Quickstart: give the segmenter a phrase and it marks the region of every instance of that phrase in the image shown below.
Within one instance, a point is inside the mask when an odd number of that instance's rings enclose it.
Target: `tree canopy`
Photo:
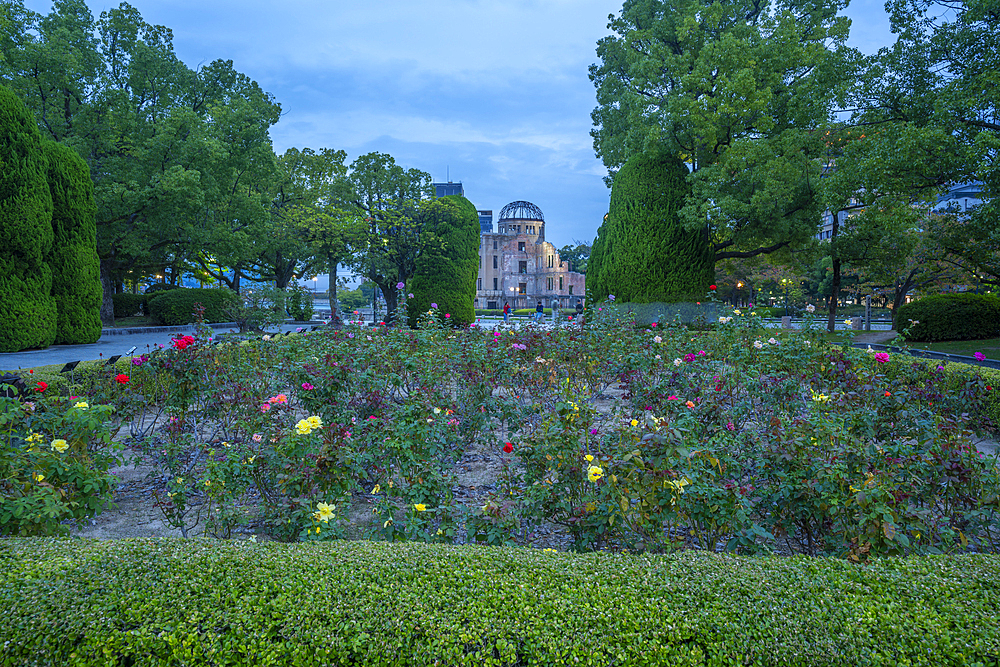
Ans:
[[[823,129],[833,121],[834,102],[844,97],[859,60],[857,54],[843,45],[848,33],[848,20],[836,14],[846,3],[839,0],[761,2],[757,0],[667,2],[663,0],[626,0],[618,17],[611,16],[609,26],[616,33],[599,41],[597,51],[602,63],[591,66],[591,78],[597,88],[598,107],[593,111],[595,149],[610,171],[609,182],[629,156],[640,151],[678,156],[689,165],[692,190],[679,215],[689,229],[708,227],[716,259],[764,254],[805,243],[814,235],[822,208],[815,190],[822,171],[817,159],[823,148]]]

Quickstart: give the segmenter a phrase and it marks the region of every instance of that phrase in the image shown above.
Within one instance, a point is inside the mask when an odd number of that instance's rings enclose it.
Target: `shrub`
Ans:
[[[1000,337],[1000,297],[992,295],[979,295],[967,293],[957,293],[928,296],[901,306],[895,318],[896,330],[906,331],[909,338],[916,341],[973,340]],[[911,326],[910,321],[919,322]]]
[[[1000,561],[997,556],[929,557],[875,561],[863,568],[834,560],[721,557],[693,552],[674,556],[575,555],[514,548],[336,542],[301,545],[202,542],[171,539],[109,541],[20,539],[8,540],[0,551],[0,603],[9,612],[0,629],[5,664],[141,665],[546,665],[559,663],[578,665],[908,665],[995,664],[1000,638],[994,582]]]
[[[313,305],[313,294],[303,287],[293,285],[287,289],[288,295],[286,302],[286,309],[288,314],[293,320],[300,321],[308,321],[312,319],[314,310]]]
[[[688,171],[680,159],[639,154],[632,155],[614,178],[608,216],[600,228],[588,269],[588,284],[599,301],[613,293],[620,302],[638,303],[696,301],[702,299],[715,273],[713,253],[705,230],[690,231],[684,228],[677,214],[691,188],[687,183]]]
[[[437,303],[439,311],[450,315],[449,321],[452,326],[466,326],[475,321],[475,314],[472,306],[476,291],[476,278],[478,274],[480,227],[475,207],[465,197],[454,195],[436,199],[426,204],[422,213],[422,241],[427,243],[416,263],[415,272],[408,285],[415,298],[407,304],[410,326],[415,326],[420,315],[427,312],[431,303]]]
[[[204,319],[207,323],[228,321],[226,310],[241,301],[239,295],[229,290],[221,289],[193,289],[179,288],[161,292],[149,299],[148,303],[149,315],[162,324],[173,326],[188,324],[194,321],[193,311],[196,303],[200,303],[205,308]]]
[[[117,318],[129,317],[137,314],[140,310],[145,311],[146,309],[147,296],[142,294],[121,293],[112,295],[114,306],[114,316]]]
[[[11,398],[0,398],[0,423],[16,423],[16,427],[6,430],[0,438],[0,486],[5,490],[0,496],[0,535],[49,535],[69,532],[68,522],[78,522],[99,514],[110,497],[114,480],[106,471],[116,461],[110,447],[111,439],[108,423],[112,411],[110,407],[56,397],[42,399],[39,393],[30,405]],[[49,388],[46,395],[55,393]]]
[[[52,293],[56,300],[57,314],[56,344],[83,344],[94,343],[100,338],[102,326],[100,315],[103,293],[100,277],[100,262],[96,248],[96,234],[94,189],[87,163],[72,149],[56,142],[46,141],[44,147],[48,165],[48,180],[53,203],[52,223],[54,240],[48,260],[53,272]]]
[[[46,162],[42,148],[42,138],[32,115],[18,97],[6,87],[0,85],[0,250],[0,352],[14,352],[26,349],[47,347],[55,341],[57,320],[56,301],[52,294],[52,273],[46,259],[52,245],[52,198],[46,176]]]

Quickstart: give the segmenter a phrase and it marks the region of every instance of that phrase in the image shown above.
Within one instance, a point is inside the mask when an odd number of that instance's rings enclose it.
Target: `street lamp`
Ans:
[[[788,301],[788,293],[790,280],[786,278],[781,280],[781,282],[784,286],[785,290],[785,302],[784,306],[785,310],[785,316],[789,316]]]

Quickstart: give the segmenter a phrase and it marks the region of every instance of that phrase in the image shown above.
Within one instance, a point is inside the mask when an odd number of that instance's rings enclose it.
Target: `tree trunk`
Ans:
[[[337,312],[338,308],[337,287],[337,282],[338,268],[340,257],[332,254],[328,254],[329,274],[329,301],[332,312]]]
[[[386,284],[379,284],[378,286],[384,298],[386,306],[386,311],[385,322],[390,325],[396,324],[397,310],[397,300],[398,292],[393,282]]]
[[[103,294],[100,312],[100,317],[102,325],[110,327],[114,326],[114,306],[112,296],[114,292],[114,284],[111,277],[111,259],[102,259],[100,262],[100,276]]]
[[[837,305],[841,282],[841,262],[837,254],[836,242],[839,231],[839,220],[841,212],[839,210],[834,216],[831,234],[832,263],[833,273],[831,285],[831,293],[828,308],[829,313],[828,326],[828,332],[833,333],[835,329],[836,315]]]

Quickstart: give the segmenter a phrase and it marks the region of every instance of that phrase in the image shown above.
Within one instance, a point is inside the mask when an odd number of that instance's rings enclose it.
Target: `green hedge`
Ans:
[[[6,616],[0,627],[1,665],[477,665],[995,665],[1000,657],[1000,586],[1000,557],[980,555],[875,560],[864,567],[833,559],[735,557],[689,552],[671,555],[566,554],[519,548],[461,547],[407,543],[334,542],[289,545],[164,539],[105,541],[37,538],[0,541],[0,600]]]
[[[161,292],[149,297],[148,304],[149,315],[162,324],[173,326],[188,324],[194,321],[193,312],[196,302],[205,307],[204,316],[206,323],[231,321],[232,315],[226,312],[240,302],[240,296],[227,289],[193,289],[179,288]]]
[[[1000,337],[1000,297],[992,295],[981,295],[965,293],[928,296],[901,306],[895,320],[895,327],[899,332],[909,328],[907,335],[912,341],[975,340]],[[911,326],[910,321],[919,322]]]
[[[118,318],[134,316],[141,311],[145,311],[146,307],[147,296],[142,294],[121,293],[112,295],[112,299],[114,304],[114,317]]]

